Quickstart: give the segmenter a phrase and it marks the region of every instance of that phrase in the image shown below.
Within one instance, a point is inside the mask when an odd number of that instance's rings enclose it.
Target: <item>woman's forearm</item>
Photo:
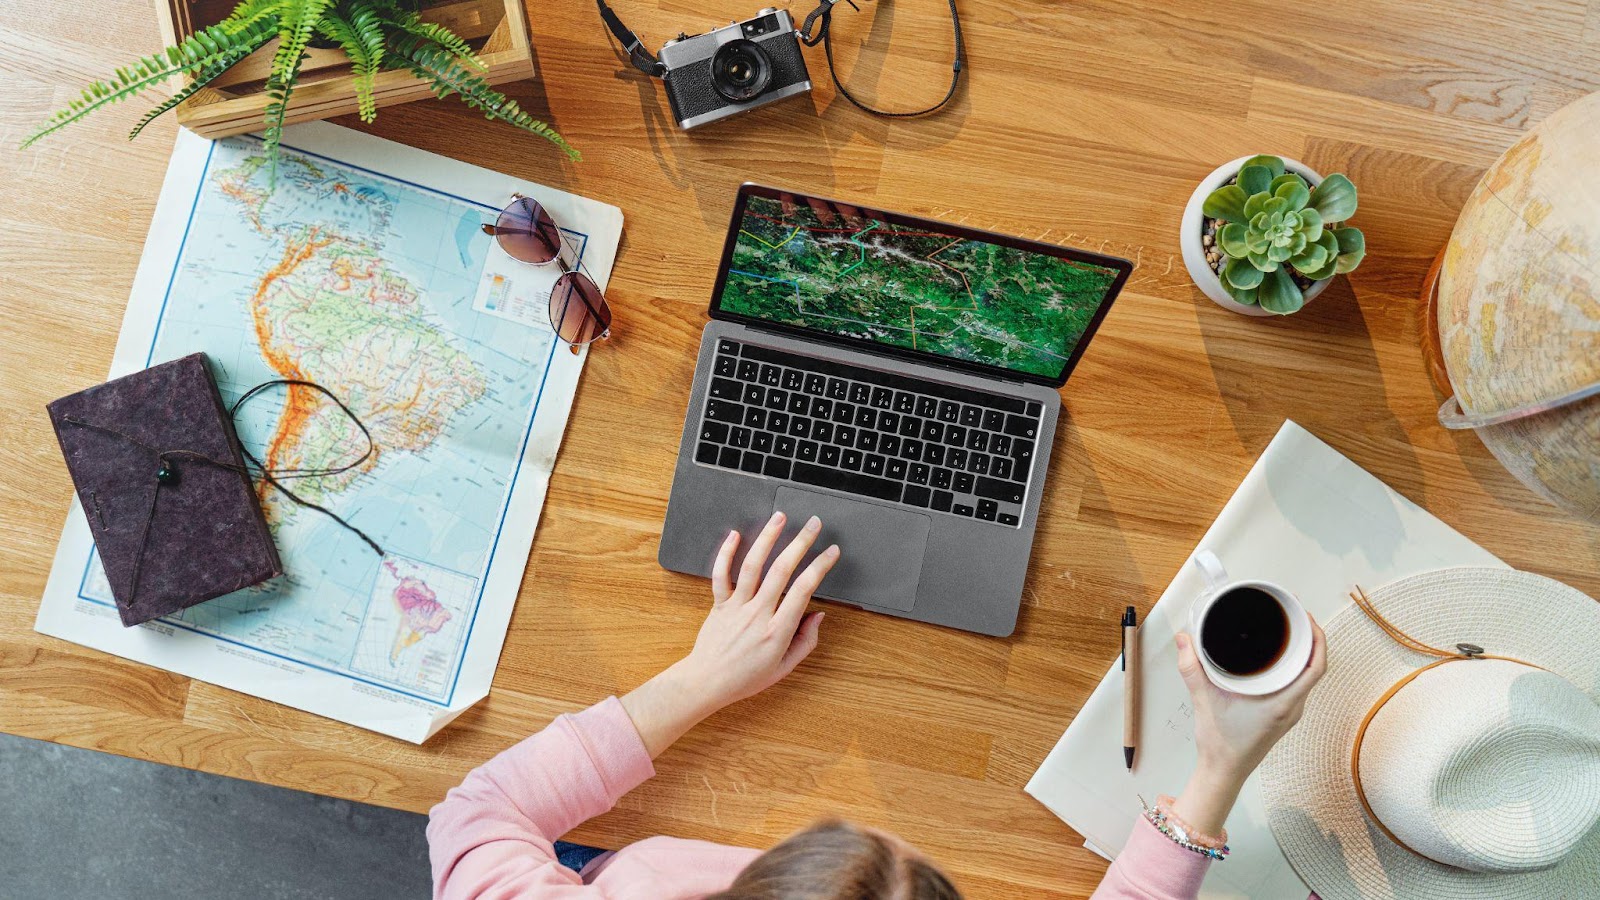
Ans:
[[[621,703],[639,734],[651,758],[656,758],[680,737],[718,708],[698,693],[681,662],[669,667],[620,699]]]
[[[1186,785],[1173,804],[1173,812],[1191,828],[1207,836],[1216,836],[1222,834],[1226,820],[1238,797],[1248,773],[1238,774],[1224,767],[1209,765],[1203,761],[1195,769]]]

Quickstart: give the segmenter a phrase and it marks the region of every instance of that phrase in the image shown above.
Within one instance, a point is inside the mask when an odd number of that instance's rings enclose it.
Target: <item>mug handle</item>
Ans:
[[[1226,584],[1229,580],[1227,573],[1219,559],[1211,550],[1197,550],[1193,557],[1193,561],[1201,571],[1208,591],[1214,591]]]

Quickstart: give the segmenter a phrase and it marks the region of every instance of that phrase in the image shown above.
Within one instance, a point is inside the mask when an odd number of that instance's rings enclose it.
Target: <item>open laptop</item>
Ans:
[[[660,564],[670,570],[709,577],[713,556],[730,528],[751,540],[776,509],[788,515],[782,546],[815,514],[824,524],[815,552],[837,542],[843,554],[816,596],[884,613],[992,635],[1009,635],[1015,627],[1059,409],[1060,389],[1132,269],[1129,261],[745,183],[739,190],[704,331],[659,553]]]

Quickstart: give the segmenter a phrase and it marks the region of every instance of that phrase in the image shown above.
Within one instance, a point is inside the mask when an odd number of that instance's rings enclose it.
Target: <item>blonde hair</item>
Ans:
[[[755,859],[727,889],[705,900],[961,900],[961,894],[947,878],[926,859],[907,855],[881,835],[842,821],[823,821],[793,835]]]

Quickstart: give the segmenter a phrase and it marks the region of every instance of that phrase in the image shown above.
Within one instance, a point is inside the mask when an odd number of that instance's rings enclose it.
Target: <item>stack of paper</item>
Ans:
[[[1504,565],[1499,560],[1390,488],[1291,421],[1286,421],[1197,547],[1215,552],[1232,576],[1271,579],[1295,592],[1313,616],[1325,622],[1344,605],[1352,585],[1376,586],[1417,572],[1463,565]],[[1133,774],[1127,773],[1122,756],[1122,671],[1116,661],[1025,789],[1081,834],[1096,852],[1120,852],[1140,815],[1139,794],[1151,801],[1160,793],[1178,793],[1196,762],[1189,697],[1176,669],[1175,633],[1186,626],[1191,601],[1204,589],[1200,575],[1190,563],[1180,570],[1143,622],[1143,697],[1139,752]],[[1201,895],[1207,898],[1297,898],[1308,893],[1271,837],[1257,778],[1251,777],[1227,824],[1233,854],[1225,864],[1212,866]]]

